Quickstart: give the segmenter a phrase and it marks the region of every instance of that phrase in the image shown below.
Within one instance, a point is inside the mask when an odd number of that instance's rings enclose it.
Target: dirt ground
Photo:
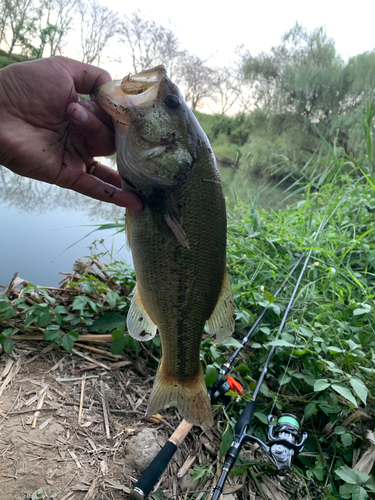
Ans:
[[[146,428],[155,430],[157,441],[161,447],[181,421],[175,409],[166,410],[160,420],[151,420],[144,417],[148,397],[152,387],[153,375],[145,372],[142,365],[124,355],[112,356],[107,346],[100,346],[101,355],[76,346],[72,355],[41,342],[18,342],[11,356],[3,355],[0,359],[0,449],[1,462],[0,484],[2,500],[54,499],[59,500],[114,500],[127,498],[140,475],[127,451],[128,441]],[[169,498],[184,499],[192,498],[192,489],[199,492],[193,498],[205,498],[222,466],[219,457],[220,434],[216,428],[205,432],[195,427],[177,453],[156,487]],[[281,483],[264,477],[256,487],[246,472],[229,480],[224,500],[263,499],[287,500],[292,497]],[[206,466],[209,472],[196,487],[191,484],[183,486],[183,471],[200,464]],[[256,495],[260,486],[262,497]],[[303,499],[305,495],[293,497]]]

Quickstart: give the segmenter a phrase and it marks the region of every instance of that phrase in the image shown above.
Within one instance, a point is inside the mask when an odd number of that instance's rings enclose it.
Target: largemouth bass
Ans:
[[[162,356],[147,409],[149,415],[171,404],[176,404],[181,415],[191,424],[209,426],[213,424],[212,412],[200,361],[200,344],[205,324],[210,335],[219,342],[231,335],[234,325],[234,310],[231,287],[226,271],[226,209],[219,174],[209,142],[194,115],[188,107],[179,90],[168,78],[164,65],[100,86],[92,96],[113,118],[115,129],[118,168],[124,189],[133,191],[143,200],[144,208],[140,211],[127,210],[127,235],[133,257],[137,283],[127,318],[127,327],[130,334],[138,340],[149,340],[159,331],[162,348]]]

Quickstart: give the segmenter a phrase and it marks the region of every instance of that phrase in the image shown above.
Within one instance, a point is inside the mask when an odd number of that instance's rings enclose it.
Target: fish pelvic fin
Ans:
[[[210,400],[204,380],[203,372],[200,366],[198,374],[185,382],[183,382],[165,372],[162,362],[158,370],[149,402],[146,415],[151,416],[161,409],[176,403],[179,412],[188,423],[204,427],[209,427],[213,425],[213,418]]]
[[[131,336],[136,339],[142,341],[146,341],[152,339],[155,335],[157,330],[157,326],[153,322],[149,316],[143,304],[142,299],[136,286],[127,317],[127,328]]]
[[[223,342],[226,338],[230,337],[234,330],[235,322],[235,311],[231,286],[227,271],[225,271],[222,288],[214,310],[207,322],[208,333],[213,340],[219,343]]]

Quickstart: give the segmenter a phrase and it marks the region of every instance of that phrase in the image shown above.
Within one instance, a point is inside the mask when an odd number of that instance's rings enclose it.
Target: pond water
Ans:
[[[0,250],[1,254],[0,275],[0,285],[5,286],[10,282],[15,272],[19,270],[19,276],[33,284],[55,286],[65,277],[58,272],[70,272],[77,257],[85,258],[91,254],[89,248],[95,240],[104,239],[103,243],[98,245],[98,251],[102,252],[108,249],[115,259],[132,263],[131,254],[126,250],[124,233],[114,236],[113,231],[100,231],[88,236],[94,225],[110,222],[124,217],[124,209],[104,202],[100,202],[71,191],[16,175],[4,167],[0,166],[0,225],[1,229]],[[278,208],[283,197],[283,189],[273,186],[265,186],[259,179],[250,177],[243,172],[227,168],[220,168],[225,192],[231,198],[233,189],[242,200],[251,203],[256,195],[258,208]],[[114,162],[107,159],[98,159],[115,168]],[[100,260],[108,263],[109,258]]]

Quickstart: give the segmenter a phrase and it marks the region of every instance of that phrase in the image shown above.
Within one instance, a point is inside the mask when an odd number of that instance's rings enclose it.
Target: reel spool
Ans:
[[[301,424],[298,418],[291,414],[285,413],[278,418],[277,424],[273,427],[274,416],[269,414],[268,419],[269,428],[268,432],[267,451],[275,465],[279,475],[284,475],[287,473],[291,466],[293,456],[298,455],[302,450],[307,438],[307,433],[303,433],[301,437]]]

